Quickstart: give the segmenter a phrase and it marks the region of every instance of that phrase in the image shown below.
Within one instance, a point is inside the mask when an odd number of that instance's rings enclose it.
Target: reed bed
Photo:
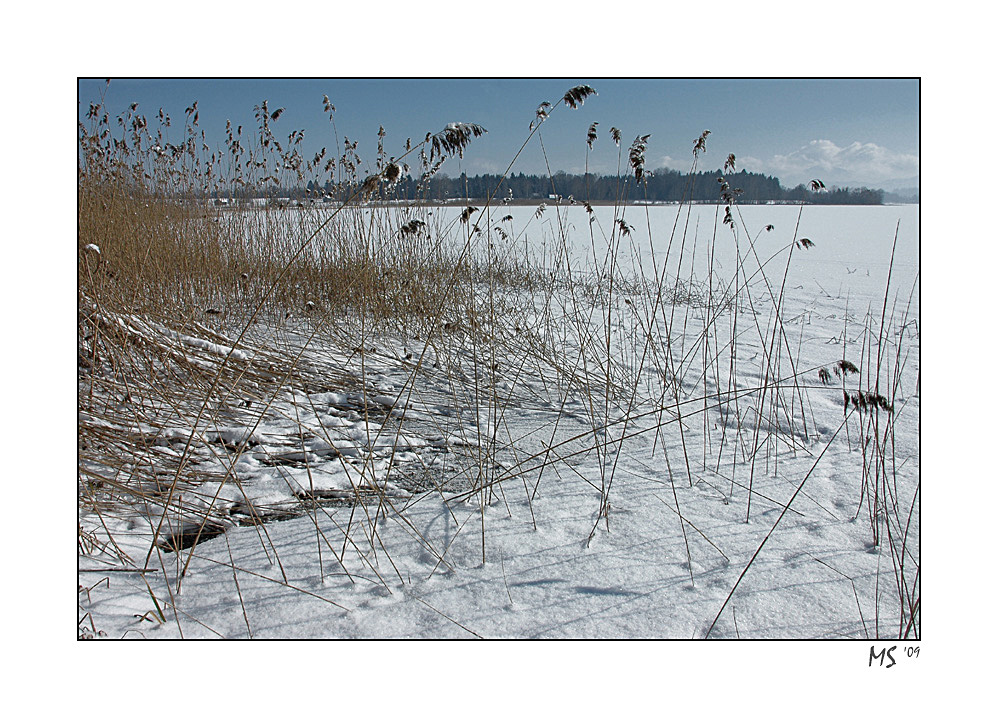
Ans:
[[[457,209],[397,200],[392,183],[412,161],[428,181],[448,157],[461,154],[486,128],[455,123],[390,157],[381,147],[369,174],[348,140],[340,157],[302,158],[295,132],[284,142],[274,134],[281,112],[263,102],[253,139],[229,127],[226,147],[213,152],[202,142],[196,103],[186,112],[182,144],[165,143],[166,117],[155,131],[134,106],[117,119],[95,104],[79,134],[78,233],[78,442],[79,554],[88,571],[128,571],[143,577],[153,607],[144,619],[185,628],[199,621],[183,614],[179,597],[199,543],[250,525],[288,590],[314,595],[311,586],[289,577],[267,527],[276,520],[309,516],[315,526],[315,576],[374,582],[391,591],[397,568],[379,535],[386,520],[403,527],[444,572],[449,551],[409,523],[406,509],[425,497],[475,509],[475,520],[455,521],[459,532],[478,532],[482,564],[488,562],[488,508],[522,497],[533,519],[538,489],[595,461],[594,520],[584,544],[613,529],[619,458],[638,441],[663,462],[667,494],[654,496],[680,529],[691,588],[698,585],[690,543],[700,537],[724,554],[679,501],[684,488],[707,487],[738,508],[746,524],[774,505],[774,481],[795,488],[704,634],[722,631],[727,604],[806,484],[830,447],[858,450],[856,514],[870,525],[871,547],[886,548],[893,579],[876,599],[874,613],[894,612],[899,638],[919,637],[918,484],[899,480],[894,441],[897,416],[907,411],[903,376],[919,324],[887,304],[863,318],[861,354],[828,366],[805,366],[786,308],[788,270],[811,241],[797,236],[769,258],[757,253],[759,233],[743,222],[736,190],[721,175],[717,221],[707,237],[685,226],[682,204],[664,256],[652,248],[652,227],[634,227],[627,194],[640,192],[648,135],[637,137],[625,154],[619,131],[610,129],[631,174],[606,227],[588,205],[582,255],[563,200],[543,205],[519,228],[499,197]],[[322,171],[327,188],[294,205],[246,202],[248,194],[295,183]],[[697,243],[735,242],[738,265],[732,274],[682,264]],[[594,90],[582,85],[537,109],[521,154],[550,116],[578,108]],[[840,427],[817,427],[812,398],[817,392],[844,398]],[[288,487],[263,493],[246,478],[246,459],[275,470]],[[783,467],[800,456],[815,457],[810,470],[788,478]],[[80,637],[98,633],[86,607],[81,583]],[[709,132],[693,141],[691,173],[695,171]],[[243,606],[237,561],[231,558],[234,590]],[[334,471],[346,481],[329,487],[318,480]]]

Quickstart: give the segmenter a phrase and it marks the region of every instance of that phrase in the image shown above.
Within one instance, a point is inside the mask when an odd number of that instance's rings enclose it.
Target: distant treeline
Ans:
[[[495,174],[468,176],[464,173],[454,178],[439,174],[421,183],[410,176],[404,176],[393,186],[379,188],[384,199],[437,201],[482,200],[490,196],[497,187],[496,201],[509,197],[515,202],[543,202],[553,197],[597,204],[621,202],[720,202],[721,171],[689,173],[666,169],[661,169],[645,176],[640,183],[632,176],[612,176],[591,174],[570,174],[560,171],[551,176],[513,174],[504,178]],[[724,175],[731,188],[741,190],[736,201],[748,204],[769,202],[878,205],[884,203],[884,191],[877,189],[859,188],[828,188],[815,192],[803,184],[793,188],[782,187],[777,177],[741,171]],[[332,186],[322,187],[310,182],[308,188],[310,194],[318,190],[333,190]],[[285,196],[295,197],[302,193],[284,190]]]

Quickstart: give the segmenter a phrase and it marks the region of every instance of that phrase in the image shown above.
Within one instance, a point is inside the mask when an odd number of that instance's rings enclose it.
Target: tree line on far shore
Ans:
[[[541,202],[556,198],[596,204],[646,202],[720,202],[722,179],[737,193],[737,202],[747,204],[774,202],[787,203],[881,205],[885,200],[885,193],[881,189],[824,187],[816,189],[803,183],[792,188],[783,187],[777,177],[744,171],[725,173],[721,171],[686,173],[664,168],[644,175],[640,182],[631,176],[572,174],[559,171],[550,176],[519,173],[503,177],[496,174],[450,177],[442,173],[420,180],[406,174],[390,187],[379,187],[380,199],[436,202],[481,201],[492,195],[497,202],[504,199],[518,203],[537,201]],[[294,198],[328,192],[338,195],[350,189],[309,182],[307,188],[300,190],[272,188],[283,196]]]

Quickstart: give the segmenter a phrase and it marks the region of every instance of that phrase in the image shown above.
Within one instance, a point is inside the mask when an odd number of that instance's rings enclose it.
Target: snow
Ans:
[[[770,222],[776,229],[758,234],[751,258],[745,235],[738,255],[750,269],[776,254],[763,273],[745,273],[751,285],[737,311],[715,315],[702,289],[674,307],[631,292],[585,310],[570,290],[519,299],[518,332],[502,336],[499,368],[482,367],[460,342],[448,350],[450,366],[415,365],[398,349],[420,347],[413,337],[378,337],[379,351],[360,354],[320,340],[307,348],[301,366],[351,373],[364,387],[280,391],[254,424],[143,426],[165,457],[179,458],[190,439],[201,468],[219,478],[179,490],[191,512],[210,510],[225,532],[180,552],[159,552],[152,544],[156,524],[178,528],[190,521],[147,506],[110,526],[84,511],[79,522],[94,544],[79,557],[80,586],[93,587],[80,602],[80,614],[106,635],[157,638],[640,638],[819,639],[897,637],[900,630],[895,569],[887,541],[875,547],[862,493],[862,475],[872,458],[857,434],[871,416],[843,411],[844,378],[821,384],[816,373],[845,356],[859,363],[880,323],[896,224],[899,229],[886,312],[892,345],[881,375],[863,377],[883,392],[892,383],[893,492],[911,534],[910,563],[919,559],[919,371],[918,208],[805,208],[796,234],[799,207],[742,207],[750,238]],[[735,247],[718,243],[713,259],[706,253],[716,208],[628,208],[633,235],[616,272],[658,275],[672,223],[689,227],[683,261],[666,267],[667,287],[701,288],[710,263],[720,294],[736,269]],[[193,337],[135,317],[105,318],[136,336],[192,358],[253,363],[266,338]],[[533,220],[532,208],[514,209],[513,231],[532,225],[532,246],[544,262],[562,262],[552,253],[559,226],[590,227],[581,206]],[[577,363],[570,383],[554,357],[571,366],[605,326],[612,330],[611,366],[617,385],[637,387],[635,393],[603,393],[603,367]],[[705,373],[699,348],[707,331],[725,331],[737,320],[737,373],[717,362]],[[786,337],[770,368],[771,307],[780,287],[793,238],[810,237],[814,248],[794,251],[781,299]],[[574,267],[599,266],[605,248],[577,230],[572,236]],[[134,568],[160,571],[107,572],[109,531]],[[777,395],[790,411],[759,400],[761,379],[771,370],[782,379]],[[651,321],[673,328],[647,349],[642,338]],[[677,382],[662,383],[667,348],[676,353]],[[292,518],[252,524],[249,507]],[[548,339],[531,333],[546,320],[563,334]],[[596,208],[599,226],[613,227],[612,208]],[[734,405],[715,396],[731,387],[743,398]],[[642,233],[647,211],[655,243]],[[794,390],[788,350],[799,375]],[[723,336],[711,351],[729,352]],[[759,439],[755,460],[745,449]],[[80,423],[103,421],[81,413]]]

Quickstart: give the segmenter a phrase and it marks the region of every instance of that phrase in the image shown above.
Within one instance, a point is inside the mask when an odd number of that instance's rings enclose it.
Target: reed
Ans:
[[[661,501],[668,522],[678,522],[691,589],[698,589],[695,541],[705,540],[728,564],[724,541],[682,504],[695,488],[716,494],[725,505],[744,492],[743,523],[758,519],[754,501],[781,512],[734,583],[708,634],[828,451],[853,429],[860,439],[857,518],[866,510],[873,546],[887,549],[894,575],[891,610],[898,613],[898,637],[919,637],[918,489],[899,481],[895,457],[896,416],[908,410],[903,388],[910,310],[889,310],[887,287],[880,314],[867,313],[856,363],[804,367],[785,300],[795,255],[818,243],[797,235],[767,257],[742,216],[738,189],[719,177],[720,201],[712,229],[691,225],[691,203],[679,205],[669,237],[659,237],[630,201],[641,197],[651,134],[639,134],[625,154],[617,127],[607,132],[629,172],[622,176],[611,220],[605,227],[587,198],[554,198],[517,222],[499,184],[488,198],[443,207],[403,200],[395,190],[402,175],[417,168],[423,189],[451,157],[461,157],[487,129],[471,123],[454,123],[388,154],[381,129],[372,173],[363,174],[356,143],[337,134],[332,101],[322,99],[337,150],[303,156],[301,132],[279,133],[283,108],[254,107],[257,128],[227,127],[225,147],[213,150],[204,141],[196,102],[186,109],[180,143],[167,143],[171,119],[162,112],[150,122],[133,107],[114,118],[96,102],[78,129],[78,497],[79,556],[141,576],[151,606],[142,620],[176,624],[179,633],[200,620],[181,611],[185,581],[200,543],[225,534],[234,598],[248,637],[255,633],[243,577],[262,578],[244,566],[227,543],[233,526],[253,527],[260,550],[275,570],[265,581],[341,606],[290,572],[271,533],[272,521],[308,516],[317,580],[334,577],[391,590],[409,581],[382,539],[387,526],[403,528],[416,548],[432,560],[431,574],[456,570],[448,551],[460,533],[476,531],[481,562],[489,561],[490,513],[522,496],[536,530],[535,502],[549,484],[580,477],[595,491],[592,526],[583,544],[615,529],[620,458],[637,446],[650,453],[656,483],[648,497]],[[540,128],[596,94],[588,85],[537,106],[525,140],[503,175],[535,140],[544,154]],[[451,535],[445,543],[426,535],[406,511],[420,501],[440,500]],[[843,424],[820,445],[810,396],[843,397]],[[287,489],[286,500],[261,501],[246,477],[248,463],[268,469]],[[282,202],[275,190],[322,175],[303,201]],[[99,636],[81,584],[80,636]],[[789,461],[822,448],[803,476],[784,477]],[[737,263],[723,272],[715,258],[720,243],[732,242]],[[693,143],[691,178],[711,131],[704,131]],[[707,247],[706,280],[689,258],[698,247]],[[331,488],[319,481],[334,469],[350,484]],[[601,136],[593,122],[586,134],[586,160]],[[570,208],[588,218],[582,232],[569,219]],[[133,529],[143,526],[149,542],[136,544]],[[735,173],[736,157],[730,154],[722,173]],[[578,470],[595,461],[594,479]],[[668,484],[671,502],[653,493]]]

